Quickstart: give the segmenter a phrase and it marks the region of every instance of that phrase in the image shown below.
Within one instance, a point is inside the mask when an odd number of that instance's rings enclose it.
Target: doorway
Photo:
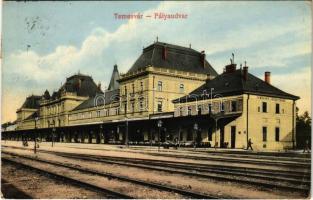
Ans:
[[[235,148],[236,134],[236,126],[231,126],[231,148]]]

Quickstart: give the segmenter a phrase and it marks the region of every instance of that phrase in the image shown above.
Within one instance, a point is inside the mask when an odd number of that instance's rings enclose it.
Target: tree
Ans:
[[[308,111],[306,111],[301,115],[298,114],[299,110],[300,109],[296,108],[296,135],[297,147],[299,148],[303,148],[307,139],[309,141],[309,145],[311,145],[311,118],[309,115]]]

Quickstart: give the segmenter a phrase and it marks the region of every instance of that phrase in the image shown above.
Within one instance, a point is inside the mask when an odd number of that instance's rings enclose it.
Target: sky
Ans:
[[[206,58],[218,73],[222,73],[223,67],[230,62],[231,53],[235,53],[235,63],[239,64],[247,61],[249,72],[260,78],[264,79],[264,71],[271,71],[271,84],[287,92],[301,97],[296,103],[302,113],[306,110],[311,111],[311,46],[312,42],[311,33],[312,28],[311,1],[261,1],[253,2],[243,1],[181,2],[136,1],[110,2],[86,2],[82,1],[68,2],[21,2],[7,1],[3,3],[2,42],[2,123],[16,120],[16,111],[22,104],[27,96],[32,94],[41,95],[47,89],[51,92],[58,90],[68,77],[79,72],[83,74],[91,75],[96,83],[101,83],[103,89],[107,88],[114,64],[117,64],[120,72],[125,73],[141,54],[143,48],[153,43],[157,36],[159,41],[188,47],[190,43],[192,48],[206,53]],[[187,14],[187,19],[154,19],[155,13],[178,14]],[[143,14],[143,19],[115,19],[115,14]],[[148,15],[153,17],[144,17]]]

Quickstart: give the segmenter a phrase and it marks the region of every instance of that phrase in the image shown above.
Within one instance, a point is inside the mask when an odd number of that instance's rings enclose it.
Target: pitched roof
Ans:
[[[104,96],[105,95],[98,95],[94,97],[92,97],[84,101],[79,105],[73,109],[73,111],[85,109],[94,107],[99,106],[103,106],[105,101]]]
[[[46,90],[43,95],[43,98],[46,99],[50,99],[50,94],[48,90]]]
[[[253,94],[274,97],[297,100],[300,97],[285,92],[266,82],[260,79],[249,73],[247,74],[247,78],[245,81],[243,78],[243,70],[239,69],[231,73],[224,73],[218,76],[213,79],[208,81],[204,84],[195,90],[191,92],[188,96],[182,97],[183,98],[173,100],[174,103],[190,101],[196,101],[195,96],[199,100],[206,98],[212,98],[202,94],[206,93],[210,94],[212,88],[214,88],[213,93],[213,99],[215,95],[217,96],[230,96],[244,94]]]
[[[26,118],[24,119],[26,120],[30,119],[34,119],[39,116],[39,111],[38,110],[36,111]]]
[[[39,102],[42,97],[43,96],[34,95],[30,95],[32,96],[27,97],[22,106],[20,107],[22,108],[37,109],[40,107]]]
[[[201,60],[201,56],[205,56],[203,54],[191,48],[188,48],[166,43],[157,42],[143,49],[143,52],[139,58],[135,62],[128,72],[132,72],[136,71],[141,68],[145,67],[149,65],[157,67],[178,70],[197,73],[209,74],[213,76],[219,75],[217,73],[213,68],[208,61],[204,59],[204,65]],[[163,53],[165,47],[166,49],[166,57],[164,60]]]
[[[117,65],[114,65],[114,68],[112,73],[110,82],[108,88],[108,90],[114,90],[119,89],[119,85],[118,81],[120,77],[118,70],[118,69]]]

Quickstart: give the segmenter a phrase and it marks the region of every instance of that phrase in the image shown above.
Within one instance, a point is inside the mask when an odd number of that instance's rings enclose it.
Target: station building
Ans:
[[[248,139],[252,140],[254,147],[259,150],[281,150],[287,148],[292,148],[295,144],[295,102],[299,97],[284,92],[270,84],[270,73],[266,72],[265,80],[261,80],[249,73],[247,65],[237,70],[235,62],[226,66],[224,72],[219,75],[206,59],[204,51],[200,52],[193,49],[165,43],[155,42],[144,49],[140,56],[125,74],[119,73],[117,64],[114,66],[108,88],[103,92],[100,84],[96,84],[91,76],[85,75],[79,73],[67,78],[65,83],[56,91],[51,94],[46,90],[43,95],[32,95],[26,98],[25,102],[17,112],[16,129],[3,132],[2,137],[17,140],[38,138],[45,141],[124,144],[151,145],[174,142],[182,146],[193,145],[207,147],[234,148],[246,148]]]

